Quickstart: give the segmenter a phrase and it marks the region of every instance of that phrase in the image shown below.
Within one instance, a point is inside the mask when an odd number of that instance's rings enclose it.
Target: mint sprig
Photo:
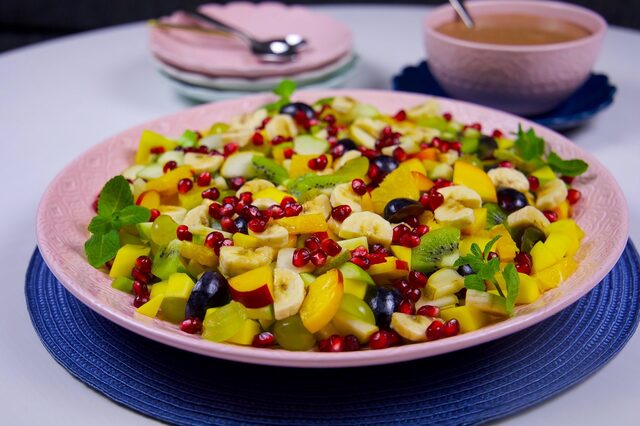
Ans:
[[[455,263],[453,267],[457,267],[468,264],[475,273],[465,276],[464,283],[466,288],[481,291],[486,291],[485,281],[489,281],[494,285],[500,296],[506,298],[506,307],[509,314],[512,315],[519,290],[519,277],[513,264],[508,264],[504,269],[502,273],[506,286],[506,297],[505,293],[497,281],[495,277],[500,270],[500,260],[496,257],[490,260],[488,258],[491,248],[502,235],[497,235],[485,245],[482,251],[477,243],[473,243],[468,254],[459,258]]]
[[[124,226],[148,221],[150,217],[150,211],[143,207],[135,205],[129,184],[125,178],[119,175],[109,180],[105,185],[100,193],[98,200],[98,214],[89,222],[88,229],[93,235],[85,242],[84,250],[90,264],[97,268],[114,258],[120,246],[119,230]]]
[[[295,82],[291,80],[285,79],[279,83],[277,87],[273,89],[273,93],[279,96],[279,99],[275,102],[264,105],[264,108],[269,112],[277,112],[285,105],[291,103],[291,97],[295,91],[297,86]]]
[[[582,160],[578,159],[564,160],[553,151],[549,153],[547,158],[547,162],[553,171],[565,176],[577,176],[582,174],[586,172],[588,168],[588,164]]]

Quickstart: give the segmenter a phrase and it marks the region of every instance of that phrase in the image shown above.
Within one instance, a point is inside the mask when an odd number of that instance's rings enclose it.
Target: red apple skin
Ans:
[[[265,284],[253,290],[244,292],[236,290],[230,284],[229,291],[232,299],[243,304],[246,308],[259,308],[270,305],[274,302],[271,292],[267,284]]]

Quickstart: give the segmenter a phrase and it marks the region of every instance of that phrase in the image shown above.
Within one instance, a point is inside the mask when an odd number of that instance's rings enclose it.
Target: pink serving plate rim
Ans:
[[[549,1],[513,0],[483,0],[466,4],[471,14],[475,8],[479,9],[496,7],[504,4],[524,6],[525,5],[538,12],[553,10],[564,10],[582,14],[585,18],[592,19],[597,28],[591,35],[574,41],[541,45],[502,45],[498,44],[474,42],[458,39],[438,32],[434,27],[444,13],[455,13],[449,4],[445,4],[436,8],[427,15],[424,20],[424,28],[427,35],[448,43],[478,50],[484,50],[508,52],[518,52],[525,53],[554,51],[579,47],[587,45],[604,37],[607,28],[607,24],[603,17],[593,11],[581,6],[560,2]]]
[[[101,273],[101,283],[118,298],[131,297],[110,288],[106,274],[96,271],[85,262],[73,265],[73,248],[60,243],[65,239],[62,228],[55,223],[51,207],[63,205],[65,197],[73,197],[72,192],[65,193],[64,184],[87,168],[84,160],[101,153],[107,153],[114,144],[132,142],[144,128],[158,129],[171,123],[202,121],[203,116],[228,116],[260,105],[271,99],[270,95],[263,94],[235,100],[199,106],[131,128],[93,147],[64,168],[51,182],[42,198],[38,208],[36,229],[38,246],[46,263],[59,281],[80,301],[102,316],[140,335],[174,347],[208,356],[249,363],[294,367],[350,367],[392,363],[433,356],[470,347],[508,335],[540,322],[570,305],[598,284],[613,267],[624,250],[628,235],[628,211],[626,202],[615,179],[597,159],[557,133],[524,119],[502,112],[464,102],[407,93],[369,90],[324,90],[320,91],[300,91],[293,98],[307,101],[342,94],[374,104],[393,104],[395,108],[406,107],[435,98],[445,109],[499,123],[512,128],[518,124],[532,127],[553,145],[554,151],[577,154],[591,165],[588,174],[589,185],[601,185],[605,199],[601,200],[602,206],[611,209],[611,213],[581,210],[578,222],[585,220],[591,215],[599,214],[605,228],[593,234],[586,228],[588,245],[606,244],[606,250],[588,264],[581,262],[577,272],[562,286],[545,294],[557,294],[550,302],[534,310],[477,331],[438,341],[385,349],[346,353],[292,352],[281,350],[261,349],[209,342],[181,332],[177,329],[166,329],[166,323],[156,320],[143,321],[133,316],[133,308],[127,307],[127,313],[110,309],[108,305],[97,299],[80,282],[79,276],[91,277]],[[86,224],[71,223],[71,218],[56,216],[60,221],[85,234]],[[121,170],[101,170],[105,180],[91,189],[97,194],[104,181]],[[587,266],[591,268],[583,281],[574,281],[575,277]],[[563,288],[571,281],[576,283],[570,289]],[[87,211],[92,199],[88,199],[85,207]],[[586,249],[581,248],[577,257]]]

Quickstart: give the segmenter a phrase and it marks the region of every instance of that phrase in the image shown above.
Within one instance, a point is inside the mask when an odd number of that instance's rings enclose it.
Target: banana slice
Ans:
[[[270,140],[278,136],[289,137],[295,137],[298,133],[296,125],[294,121],[291,116],[284,114],[278,114],[273,117],[265,127],[265,132],[267,136]]]
[[[458,159],[459,158],[459,154],[455,150],[451,150],[445,153],[439,153],[438,156],[438,161],[441,163],[447,164],[452,166]]]
[[[137,174],[142,170],[146,167],[145,166],[140,164],[136,164],[128,168],[124,171],[123,170],[122,174],[124,178],[133,181],[137,178]]]
[[[275,250],[270,247],[260,247],[256,249],[250,249],[237,246],[224,246],[220,248],[219,265],[220,272],[227,277],[235,276],[243,273],[271,263],[275,254]]]
[[[247,182],[238,189],[236,196],[244,192],[249,192],[255,194],[264,189],[270,188],[274,188],[276,186],[271,182],[264,179],[254,179]]]
[[[211,224],[209,223],[208,206],[206,205],[198,205],[187,212],[182,221],[182,224],[187,226],[191,228],[199,226],[208,226]]]
[[[274,248],[281,248],[287,246],[289,239],[289,234],[286,228],[280,225],[272,224],[265,229],[265,231],[258,233],[249,230],[249,235],[250,235],[256,238],[260,241],[260,244]]]
[[[510,228],[522,228],[530,226],[536,227],[542,231],[551,223],[549,221],[540,210],[532,206],[527,206],[510,214],[507,218],[507,223]]]
[[[353,123],[349,128],[349,134],[351,138],[358,144],[367,148],[371,149],[375,149],[376,138],[372,136],[364,130]]]
[[[435,220],[442,225],[460,228],[473,224],[474,220],[474,212],[471,208],[463,206],[463,204],[452,199],[449,199],[434,211]]]
[[[349,97],[338,96],[333,99],[331,106],[334,110],[340,113],[345,114],[349,113],[355,106],[357,102],[353,99]]]
[[[526,176],[516,169],[508,167],[498,167],[488,171],[488,175],[496,189],[509,188],[525,193],[529,190],[529,182]]]
[[[286,247],[288,248],[283,248],[278,251],[276,263],[276,267],[282,269],[288,269],[299,274],[300,273],[310,272],[314,270],[315,266],[310,262],[306,265],[302,267],[295,267],[292,263],[293,254],[296,248],[290,248]]]
[[[342,224],[331,217],[327,220],[328,229],[334,234],[339,236],[341,230]]]
[[[420,118],[431,116],[440,115],[440,108],[438,103],[434,100],[430,100],[422,104],[420,104],[406,110],[407,115],[410,119],[414,121]]]
[[[427,341],[426,330],[433,321],[433,319],[427,316],[419,315],[414,316],[397,312],[392,314],[391,323],[391,327],[401,336],[406,339],[413,342],[423,342]]]
[[[303,302],[305,295],[304,283],[299,274],[289,269],[284,269],[276,267],[274,270],[273,295],[274,301],[274,315],[276,320],[280,320],[296,314],[299,310]]]
[[[541,210],[553,210],[556,208],[566,199],[568,192],[566,185],[561,179],[556,179],[542,185],[537,194],[536,207]]]
[[[217,171],[220,168],[224,161],[224,157],[221,155],[213,155],[194,153],[186,153],[184,157],[184,164],[189,166],[197,173],[201,173],[207,171],[213,173]]]
[[[439,188],[438,191],[444,198],[446,204],[449,201],[455,201],[471,209],[480,208],[482,203],[480,195],[475,191],[463,185],[448,186],[450,187]]]
[[[331,213],[331,204],[329,196],[322,194],[302,204],[304,214],[318,213],[323,215],[325,220],[329,218]]]
[[[252,151],[244,151],[233,154],[226,158],[219,173],[224,177],[228,178],[241,176],[247,178],[255,176],[255,168],[253,167],[252,160],[255,155],[264,155],[263,153]]]
[[[351,150],[346,152],[334,162],[333,166],[334,170],[337,170],[344,166],[348,161],[352,160],[361,156],[362,156],[361,152],[357,150]]]
[[[341,205],[349,205],[353,212],[362,212],[361,201],[362,197],[356,194],[353,190],[350,182],[341,184],[335,186],[331,194],[330,198],[330,202],[333,207]]]
[[[249,142],[253,135],[255,131],[252,129],[240,129],[238,130],[232,130],[221,134],[223,145],[233,142],[238,144],[238,146],[243,147],[249,144]]]
[[[387,246],[391,244],[393,232],[391,224],[380,216],[372,212],[364,211],[353,213],[341,224],[338,236],[344,239],[365,236],[370,243],[378,243]]]
[[[261,210],[265,210],[269,207],[276,204],[280,204],[279,203],[272,199],[268,198],[259,198],[252,201],[252,204],[257,207]]]
[[[268,115],[268,114],[265,108],[261,108],[253,112],[240,115],[236,116],[231,119],[230,126],[233,129],[238,129],[255,131],[256,128],[261,126],[263,121]]]
[[[218,133],[212,134],[204,137],[199,140],[199,144],[206,146],[210,150],[217,150],[222,151],[224,147],[224,141],[222,135]]]

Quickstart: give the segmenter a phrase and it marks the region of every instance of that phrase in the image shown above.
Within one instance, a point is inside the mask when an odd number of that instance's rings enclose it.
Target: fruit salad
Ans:
[[[518,306],[533,303],[545,292],[558,287],[578,267],[574,257],[584,233],[572,218],[572,207],[582,198],[573,181],[589,167],[581,159],[560,159],[532,129],[509,134],[497,129],[485,130],[480,123],[461,123],[432,101],[388,114],[353,98],[338,96],[309,104],[291,101],[292,85],[286,81],[276,90],[279,100],[230,121],[214,123],[207,129],[187,129],[179,138],[144,130],[131,166],[107,182],[94,203],[96,214],[89,225],[90,237],[85,246],[88,262],[108,272],[114,288],[131,294],[135,314],[175,323],[180,330],[215,342],[298,351],[353,351],[432,341],[468,333],[513,316]]]

